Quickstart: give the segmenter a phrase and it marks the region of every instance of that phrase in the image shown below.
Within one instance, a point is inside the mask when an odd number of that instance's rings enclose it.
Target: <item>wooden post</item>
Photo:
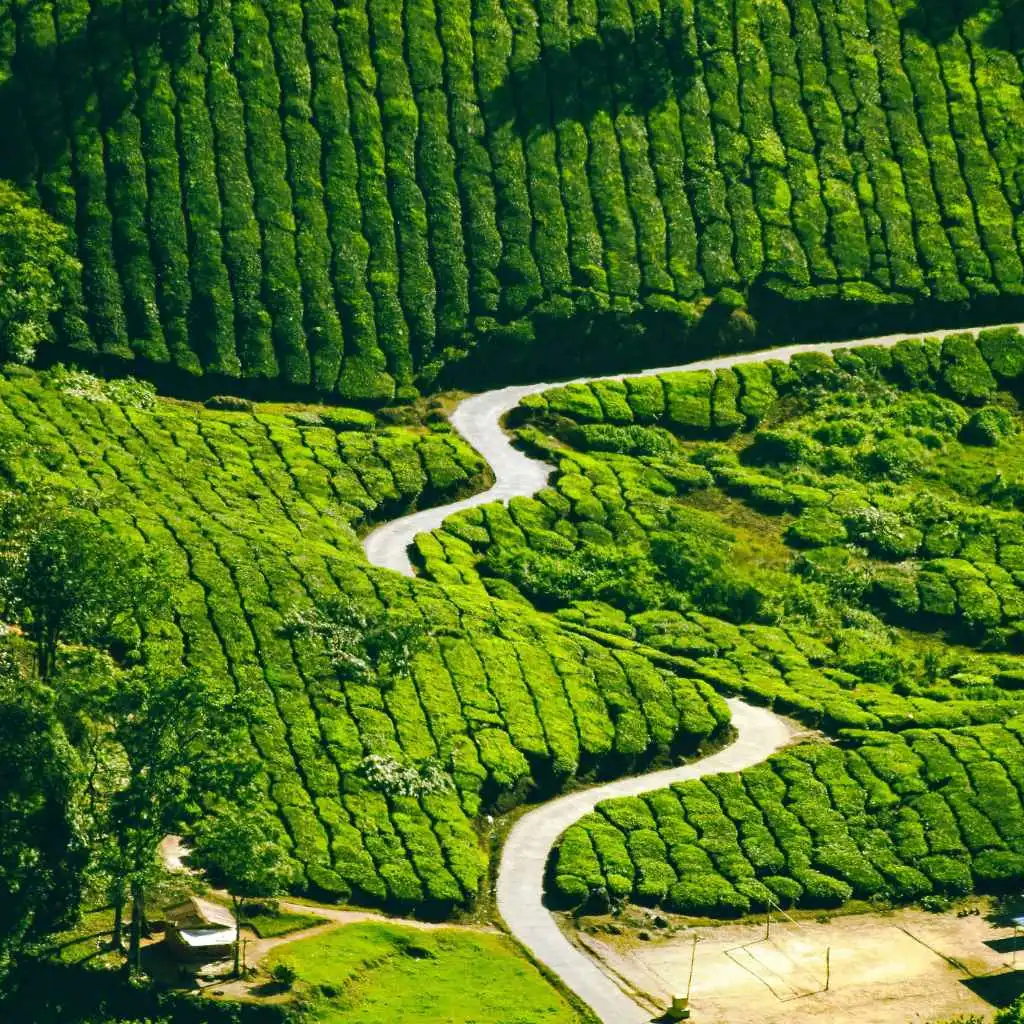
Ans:
[[[826,970],[825,991],[828,992],[830,988],[830,956],[831,948],[829,945],[826,949]]]
[[[765,940],[768,940],[770,936],[771,914],[771,904],[769,903],[767,907],[766,923]]]
[[[687,1004],[690,998],[695,964],[695,955],[698,936],[695,931],[693,938],[691,953],[691,961],[686,994]]]

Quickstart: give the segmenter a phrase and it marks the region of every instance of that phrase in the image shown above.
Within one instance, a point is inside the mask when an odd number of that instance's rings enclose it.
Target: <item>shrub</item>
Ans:
[[[297,972],[293,966],[286,962],[278,962],[272,966],[270,972],[270,977],[273,983],[283,989],[288,990],[292,988],[298,977]]]
[[[906,481],[920,469],[923,461],[923,449],[919,441],[909,437],[883,440],[859,454],[859,464],[865,476],[869,479],[882,479],[898,482]]]
[[[944,341],[942,349],[942,380],[956,399],[970,404],[981,403],[996,389],[996,382],[973,337],[968,334],[949,335]]]
[[[152,384],[129,377],[114,379],[100,378],[86,371],[56,363],[42,378],[51,387],[66,394],[93,402],[110,403],[125,407],[145,410],[152,409],[156,403],[156,391]]]
[[[359,767],[359,771],[370,787],[390,796],[420,797],[450,791],[453,787],[452,779],[445,771],[442,765],[434,759],[428,759],[416,765],[406,764],[391,756],[375,754],[365,757]]]
[[[254,403],[247,399],[241,397],[230,395],[214,395],[204,401],[204,407],[215,410],[228,411],[249,412],[254,409]]]
[[[960,439],[966,444],[995,447],[1004,439],[1016,433],[1018,428],[1016,419],[1008,410],[998,406],[988,406],[975,412],[960,433]]]
[[[917,552],[923,540],[923,533],[915,527],[909,525],[896,513],[869,506],[857,510],[846,516],[846,524],[852,538],[882,557],[897,559],[905,558]]]
[[[988,850],[981,853],[972,860],[971,869],[978,884],[981,888],[1004,890],[1017,887],[1024,876],[1024,856],[1008,850]]]
[[[753,442],[745,452],[747,459],[756,465],[787,465],[813,462],[820,450],[814,441],[797,431],[779,429],[775,430],[758,431]]]
[[[801,898],[804,891],[803,887],[796,879],[778,875],[770,875],[762,878],[763,883],[775,896],[777,901],[783,907],[795,905]]]
[[[616,426],[609,424],[587,424],[573,430],[570,435],[573,444],[578,448],[635,455],[670,456],[678,452],[679,448],[675,438],[663,428],[631,425],[627,426]]]
[[[347,408],[321,407],[317,411],[320,421],[325,425],[337,431],[369,431],[374,429],[376,425],[376,418],[373,413],[364,410]]]
[[[847,538],[847,531],[840,517],[827,509],[815,507],[805,510],[788,528],[786,538],[789,543],[801,547],[824,547],[843,543]]]
[[[853,893],[853,888],[846,882],[812,869],[797,869],[792,873],[804,889],[803,898],[808,905],[822,907],[839,906],[848,901]]]
[[[978,337],[978,348],[991,369],[1000,378],[1006,380],[1014,380],[1024,372],[1024,335],[1015,327],[1006,327],[981,331]]]

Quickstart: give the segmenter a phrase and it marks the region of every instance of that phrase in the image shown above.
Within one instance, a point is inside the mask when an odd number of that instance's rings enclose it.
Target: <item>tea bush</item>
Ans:
[[[1011,16],[940,2],[926,20],[958,25],[956,46],[916,27],[918,12],[894,1],[839,7],[826,0],[770,8],[654,0],[640,9],[585,10],[570,22],[551,0],[531,0],[512,13],[492,0],[468,13],[449,0],[399,13],[379,0],[338,8],[324,0],[283,0],[235,9],[216,4],[92,8],[77,0],[56,18],[7,3],[0,12],[0,73],[8,122],[0,174],[26,185],[58,220],[72,228],[82,267],[58,319],[64,349],[101,355],[180,382],[206,374],[225,392],[270,380],[375,404],[406,398],[447,371],[477,380],[619,360],[680,361],[680,352],[748,348],[757,337],[811,337],[823,328],[848,336],[943,317],[1018,319],[1024,279],[1020,232],[1020,156],[1011,128],[1024,118],[1021,69],[1005,56]],[[719,376],[714,395],[671,384],[669,410],[682,428],[730,431],[762,416],[777,383],[742,369]],[[894,364],[914,381],[939,380],[962,400],[981,404],[995,385],[974,344],[952,339],[934,351],[900,349]],[[980,344],[996,375],[1016,375],[1021,352],[996,332]],[[615,423],[626,423],[623,395],[606,393],[601,408]]]

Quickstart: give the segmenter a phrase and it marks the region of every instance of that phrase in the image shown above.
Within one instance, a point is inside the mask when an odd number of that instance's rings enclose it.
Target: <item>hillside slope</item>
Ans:
[[[1024,13],[1001,1],[842,0],[373,0],[0,0],[0,101],[4,131],[0,174],[22,183],[75,232],[84,269],[63,324],[66,346],[130,361],[157,375],[300,384],[355,400],[376,401],[430,383],[468,351],[458,379],[495,382],[539,363],[565,372],[586,361],[603,366],[747,340],[756,324],[731,310],[747,301],[765,339],[790,334],[856,333],[866,323],[899,326],[943,317],[948,327],[973,303],[972,318],[1015,319],[1022,290],[1023,74],[1013,50],[1024,38]],[[723,296],[696,330],[707,297]]]
[[[656,667],[642,652],[609,648],[524,607],[492,599],[483,588],[447,588],[367,566],[355,533],[368,522],[424,504],[443,502],[484,484],[483,465],[467,445],[451,433],[392,427],[351,430],[338,410],[258,406],[254,412],[226,412],[160,399],[140,405],[83,389],[78,379],[8,367],[0,379],[0,476],[10,489],[61,488],[127,540],[143,541],[171,592],[170,608],[148,624],[135,655],[172,671],[183,665],[245,695],[251,710],[249,740],[264,769],[265,809],[280,821],[277,839],[295,861],[299,888],[313,895],[441,916],[474,902],[487,873],[485,816],[559,790],[579,779],[608,777],[672,761],[724,730],[727,707],[705,682]],[[288,624],[343,595],[367,615],[379,609],[424,631],[410,674],[395,680],[340,681],[320,643]],[[443,785],[409,788],[401,780],[424,765],[440,770]],[[386,779],[371,773],[372,758],[383,762]]]

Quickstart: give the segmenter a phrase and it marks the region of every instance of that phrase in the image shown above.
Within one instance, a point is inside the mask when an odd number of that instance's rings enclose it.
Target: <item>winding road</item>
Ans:
[[[605,798],[636,795],[682,781],[720,772],[738,771],[758,763],[793,739],[791,725],[771,712],[733,699],[729,703],[737,737],[728,747],[698,762],[637,777],[621,779],[544,803],[520,817],[505,843],[496,880],[498,909],[510,931],[530,952],[595,1011],[604,1024],[647,1024],[651,1016],[566,938],[542,902],[544,873],[549,852],[561,833]],[[518,496],[531,497],[544,487],[553,467],[516,449],[502,428],[502,418],[525,397],[563,384],[729,367],[770,358],[784,360],[803,352],[831,353],[839,349],[868,344],[891,346],[904,339],[922,337],[922,331],[839,342],[816,343],[713,358],[684,364],[566,382],[511,386],[463,399],[450,417],[453,427],[491,465],[496,481],[488,490],[453,503],[413,513],[379,526],[365,537],[362,545],[370,563],[411,576],[415,574],[407,550],[418,533],[438,528],[455,511]],[[984,328],[960,328],[923,333],[930,338],[957,333],[976,333]]]

